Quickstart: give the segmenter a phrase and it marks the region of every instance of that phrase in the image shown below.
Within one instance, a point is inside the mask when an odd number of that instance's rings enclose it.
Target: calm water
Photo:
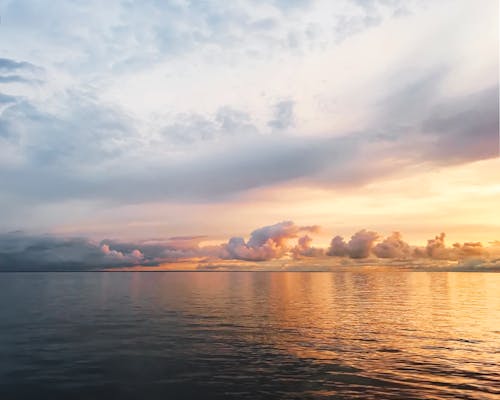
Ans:
[[[358,269],[352,271],[328,273],[7,273],[0,275],[0,399],[120,399],[317,398],[410,399],[414,398],[497,399],[500,394],[500,274],[461,273],[387,272]]]

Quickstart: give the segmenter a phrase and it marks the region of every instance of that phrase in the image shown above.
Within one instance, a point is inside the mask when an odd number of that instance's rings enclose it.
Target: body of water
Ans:
[[[284,398],[299,399],[317,398],[404,399],[498,399],[500,395],[500,274],[489,273],[391,272],[357,268],[350,271],[317,273],[209,272],[5,273],[0,275],[0,399],[238,399]]]

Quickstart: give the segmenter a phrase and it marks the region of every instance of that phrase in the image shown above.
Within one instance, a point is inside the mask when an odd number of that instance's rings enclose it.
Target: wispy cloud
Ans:
[[[364,0],[344,2],[318,1],[159,2],[155,1],[64,2],[47,6],[34,0],[19,0],[2,4],[3,56],[0,60],[0,219],[10,221],[8,228],[43,226],[46,230],[72,219],[84,208],[91,215],[120,206],[179,202],[188,206],[203,203],[231,205],[253,190],[298,185],[319,190],[335,190],[338,197],[350,189],[383,182],[395,174],[412,174],[498,156],[498,61],[496,1],[485,0],[480,8],[468,1],[437,2]],[[388,255],[406,251],[394,237],[372,249],[369,244],[339,240],[331,252]],[[318,253],[302,232],[296,255]],[[41,210],[48,207],[59,209],[49,217]],[[235,247],[250,253],[247,240]]]

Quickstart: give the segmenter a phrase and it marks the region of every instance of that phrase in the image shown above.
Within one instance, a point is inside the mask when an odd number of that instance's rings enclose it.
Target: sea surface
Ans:
[[[393,272],[354,268],[348,271],[317,273],[281,272],[150,272],[34,273],[0,273],[0,399],[267,399],[500,399],[500,274],[490,273]]]

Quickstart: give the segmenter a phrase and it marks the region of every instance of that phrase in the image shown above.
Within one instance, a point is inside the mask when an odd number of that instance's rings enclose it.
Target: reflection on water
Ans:
[[[119,398],[123,399],[260,398],[398,398],[413,399],[430,398],[493,399],[500,395],[500,274],[391,272],[357,269],[349,272],[318,273],[38,273],[2,274],[0,282],[0,399],[48,398],[53,399]]]

